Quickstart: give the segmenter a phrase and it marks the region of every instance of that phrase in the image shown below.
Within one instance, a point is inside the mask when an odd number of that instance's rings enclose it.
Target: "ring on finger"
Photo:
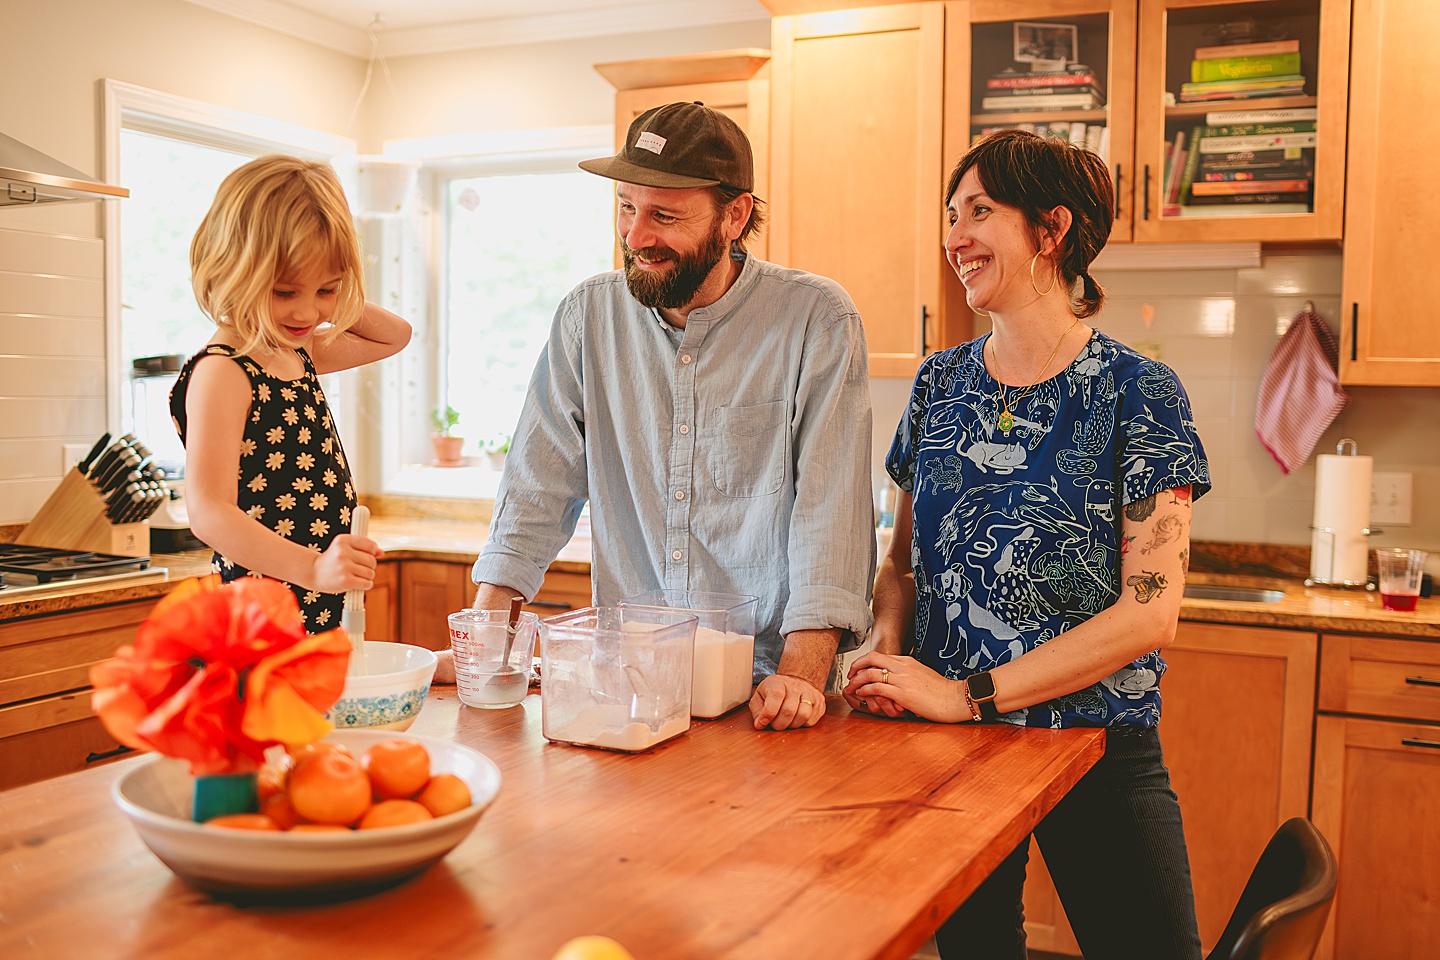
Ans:
[[[803,705],[813,706],[812,700],[801,698],[799,702]]]
[[[886,668],[882,668],[882,683],[889,683],[889,679],[890,671]]]

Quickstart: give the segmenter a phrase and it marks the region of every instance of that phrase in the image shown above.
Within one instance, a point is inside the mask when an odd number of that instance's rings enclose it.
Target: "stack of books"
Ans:
[[[1065,70],[1020,72],[1007,70],[988,78],[981,106],[987,112],[1056,111],[1065,110],[1092,110],[1102,108],[1105,102],[1099,79],[1090,68],[1080,64],[1073,64]]]
[[[1178,100],[1182,102],[1189,102],[1303,95],[1305,78],[1302,74],[1298,39],[1196,48],[1191,66],[1191,82],[1182,84]]]
[[[1103,156],[1108,156],[1108,131],[1104,124],[1059,121],[1034,123],[1024,122],[995,125],[972,126],[971,146],[975,144],[986,136],[999,130],[1018,129],[1033,133],[1043,137],[1065,139],[1076,145]]]
[[[1169,146],[1163,192],[1165,216],[1212,216],[1239,213],[1308,213],[1312,211],[1317,109],[1313,108],[1212,112],[1205,115],[1206,123],[1177,133]]]

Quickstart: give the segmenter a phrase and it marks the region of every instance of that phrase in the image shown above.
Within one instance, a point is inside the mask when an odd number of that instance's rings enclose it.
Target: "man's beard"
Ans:
[[[654,247],[636,251],[621,241],[622,253],[629,292],[642,304],[651,308],[674,309],[682,307],[693,300],[699,288],[728,251],[728,242],[720,224],[716,223],[716,228],[702,245],[692,254],[682,255],[670,248]],[[644,253],[648,257],[657,257],[674,262],[674,267],[663,274],[653,274],[636,267],[637,253]]]

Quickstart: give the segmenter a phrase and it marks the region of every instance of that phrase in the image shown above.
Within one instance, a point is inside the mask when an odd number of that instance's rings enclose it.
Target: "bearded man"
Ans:
[[[662,589],[750,595],[758,598],[751,712],[756,728],[787,729],[812,726],[824,716],[826,683],[838,651],[854,646],[870,629],[869,597],[876,559],[870,476],[871,421],[866,345],[860,318],[847,292],[832,280],[764,262],[747,254],[744,243],[763,222],[762,203],[753,196],[753,157],[747,137],[729,117],[699,103],[669,103],[636,118],[617,156],[581,162],[581,168],[616,181],[617,227],[625,268],[584,282],[562,301],[533,375],[497,495],[489,538],[473,568],[477,608],[506,609],[512,596],[533,597],[588,501],[593,535],[592,590],[599,605]],[[436,679],[452,676],[447,662]]]

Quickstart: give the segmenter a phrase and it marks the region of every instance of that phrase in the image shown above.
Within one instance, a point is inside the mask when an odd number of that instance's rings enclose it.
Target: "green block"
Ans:
[[[258,807],[256,773],[199,776],[195,778],[192,812],[192,820],[202,823],[219,816],[232,814],[257,812]]]

